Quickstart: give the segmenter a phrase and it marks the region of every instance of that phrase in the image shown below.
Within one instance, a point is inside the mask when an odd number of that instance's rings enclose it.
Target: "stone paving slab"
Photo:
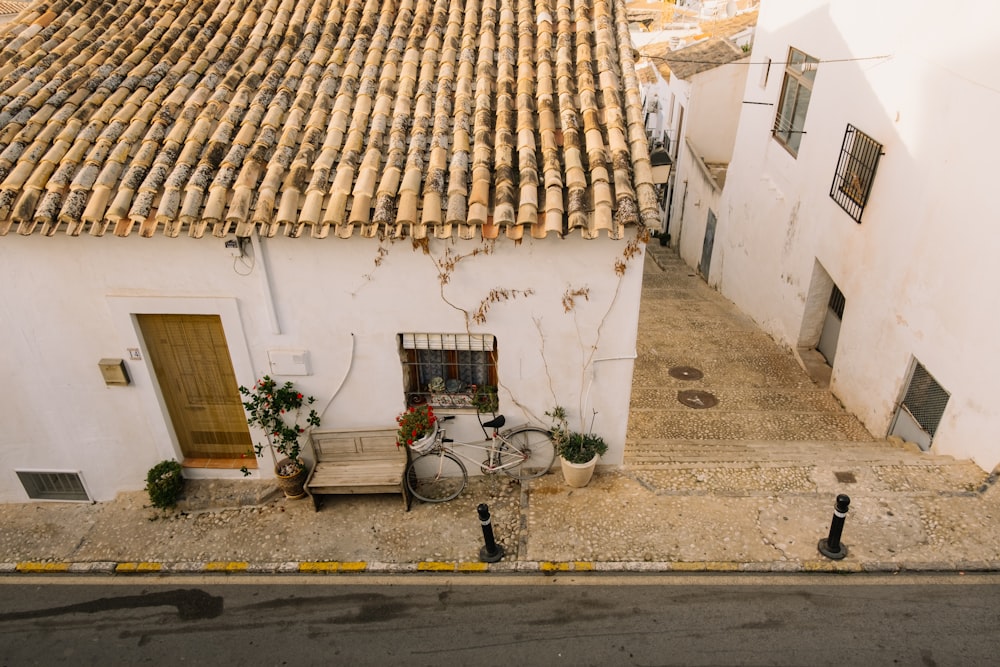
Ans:
[[[531,491],[527,522],[528,540],[526,556],[528,560],[656,561],[769,561],[779,559],[780,555],[762,541],[756,524],[757,500],[753,498],[739,498],[675,497],[655,494],[637,482],[621,475],[602,475],[584,489],[567,488],[556,475],[546,480]],[[608,523],[608,516],[615,516],[615,521]]]

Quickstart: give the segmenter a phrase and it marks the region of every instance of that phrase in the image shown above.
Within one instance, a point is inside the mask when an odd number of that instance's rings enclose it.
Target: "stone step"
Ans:
[[[280,495],[280,490],[273,481],[261,480],[227,479],[186,479],[183,492],[177,502],[177,510],[181,512],[194,513],[262,506]]]
[[[844,413],[824,412],[791,413],[779,411],[750,411],[738,413],[721,412],[713,409],[674,411],[630,411],[628,431],[631,442],[658,440],[683,441],[728,441],[741,442],[757,440],[771,442],[806,440],[817,442],[841,441],[870,442],[874,438],[854,416]]]
[[[886,441],[858,442],[795,442],[655,440],[627,442],[625,460],[630,467],[647,466],[734,465],[742,467],[757,465],[803,464],[836,466],[851,463],[862,463],[874,465],[967,465],[969,461],[957,461],[951,457],[917,451],[905,446],[898,446]]]
[[[744,385],[738,387],[714,385],[702,380],[696,382],[674,379],[671,384],[659,386],[643,386],[632,390],[631,411],[635,413],[658,411],[684,412],[693,410],[678,399],[679,392],[687,390],[698,390],[710,392],[719,403],[710,410],[716,412],[734,413],[743,412],[779,412],[789,414],[844,414],[842,406],[828,390],[807,387],[802,389],[781,387],[769,388],[755,388]]]

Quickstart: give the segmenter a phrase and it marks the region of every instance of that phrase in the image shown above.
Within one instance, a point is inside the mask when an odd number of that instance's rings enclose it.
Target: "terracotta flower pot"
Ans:
[[[581,464],[572,463],[561,457],[560,460],[565,483],[569,486],[578,488],[586,486],[592,478],[599,456],[595,455],[589,462]]]
[[[286,458],[278,462],[276,466],[276,476],[278,485],[288,499],[299,499],[305,497],[305,492],[304,487],[308,474],[308,469],[302,459],[298,459],[298,469],[294,472],[287,475],[283,475],[279,472],[291,463],[291,460]]]

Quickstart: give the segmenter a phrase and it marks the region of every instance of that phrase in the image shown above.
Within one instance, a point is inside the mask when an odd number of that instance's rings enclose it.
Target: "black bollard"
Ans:
[[[828,537],[820,540],[818,544],[818,549],[821,554],[831,559],[838,560],[842,559],[846,556],[848,551],[847,546],[841,543],[841,538],[843,527],[850,502],[850,498],[844,494],[839,494],[836,499],[835,509],[829,532]]]
[[[490,563],[501,561],[504,554],[503,548],[495,542],[489,510],[487,504],[480,504],[477,509],[479,518],[482,528],[485,542],[485,546],[480,551],[480,561]]]

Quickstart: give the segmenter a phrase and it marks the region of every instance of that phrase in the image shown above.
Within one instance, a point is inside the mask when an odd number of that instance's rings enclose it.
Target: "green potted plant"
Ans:
[[[248,399],[243,402],[249,425],[258,427],[265,433],[267,444],[259,443],[254,446],[256,455],[261,457],[264,448],[271,448],[275,461],[275,472],[279,484],[288,499],[305,497],[304,484],[309,471],[300,455],[301,449],[300,439],[306,432],[306,427],[318,427],[321,419],[314,409],[310,409],[304,426],[299,423],[303,406],[312,404],[315,399],[298,392],[290,380],[281,385],[265,374],[251,389],[240,385],[239,392]],[[244,467],[243,474],[250,474]]]
[[[428,451],[433,445],[437,430],[438,420],[431,406],[425,404],[417,406],[412,406],[397,416],[397,445],[409,447],[418,453]]]
[[[560,461],[565,481],[569,486],[578,487],[586,486],[592,477],[599,457],[607,452],[608,446],[602,437],[591,432],[586,433],[570,431],[565,409],[557,405],[551,412],[545,413],[553,419],[552,435],[557,453],[560,457]]]

